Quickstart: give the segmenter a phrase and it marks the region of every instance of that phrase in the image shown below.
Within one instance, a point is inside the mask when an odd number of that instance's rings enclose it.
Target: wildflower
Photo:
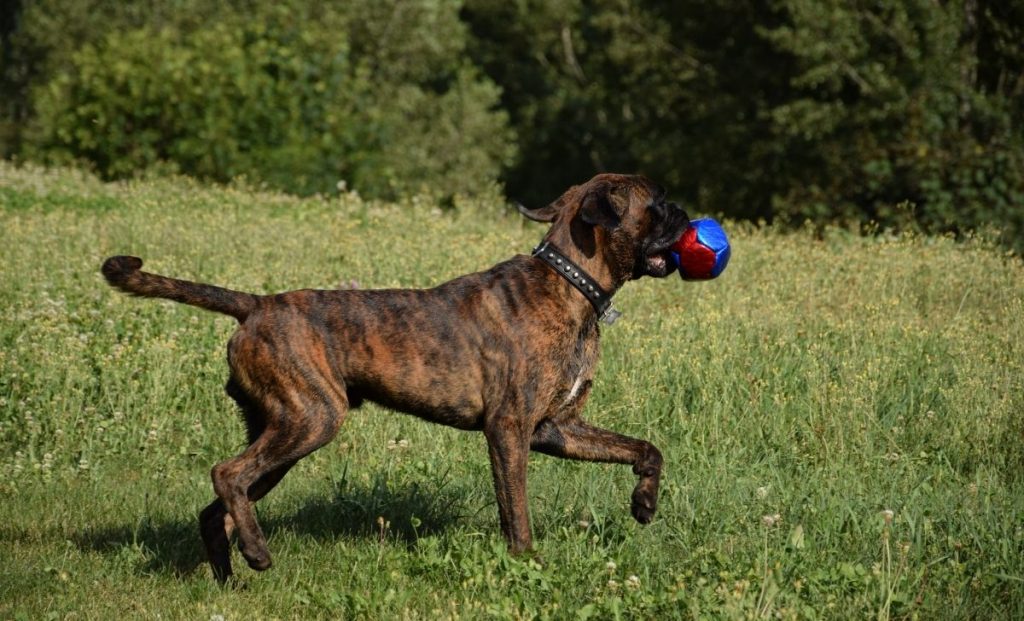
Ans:
[[[611,560],[610,560],[605,564],[606,569],[610,572],[614,572],[616,570],[617,566],[615,562]]]
[[[769,528],[773,527],[781,522],[781,515],[777,513],[769,515],[764,515],[761,520],[763,525]]]
[[[616,580],[612,579],[609,579],[607,583],[608,588],[612,590],[617,590],[619,586],[619,584]]]
[[[634,575],[630,575],[626,581],[626,586],[630,587],[635,589],[640,587],[640,580],[638,576]]]
[[[769,486],[761,486],[756,489],[756,495],[758,499],[764,499],[768,496],[769,490]]]
[[[894,511],[887,509],[880,512],[884,520],[887,525],[892,523],[894,516]]]

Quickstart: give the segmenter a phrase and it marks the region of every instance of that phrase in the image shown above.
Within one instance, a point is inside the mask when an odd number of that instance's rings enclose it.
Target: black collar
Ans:
[[[594,308],[600,320],[610,325],[621,316],[620,312],[612,308],[612,296],[615,292],[609,292],[604,289],[583,269],[562,253],[550,242],[544,241],[534,249],[533,255],[542,259],[573,286],[584,295]]]

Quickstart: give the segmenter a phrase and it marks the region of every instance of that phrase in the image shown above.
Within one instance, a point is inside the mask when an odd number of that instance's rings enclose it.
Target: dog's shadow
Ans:
[[[467,510],[467,498],[471,493],[451,485],[434,486],[428,490],[416,484],[395,487],[381,477],[367,484],[341,484],[327,494],[312,498],[293,511],[269,510],[258,517],[272,545],[275,534],[326,540],[341,538],[383,540],[412,546],[420,538],[444,532],[461,519],[480,510]],[[197,518],[161,520],[145,518],[135,524],[112,527],[87,528],[70,538],[81,549],[112,557],[114,562],[131,564],[130,571],[140,574],[169,574],[183,579],[205,563],[205,552],[200,542]],[[237,550],[233,555],[235,564],[245,565]]]

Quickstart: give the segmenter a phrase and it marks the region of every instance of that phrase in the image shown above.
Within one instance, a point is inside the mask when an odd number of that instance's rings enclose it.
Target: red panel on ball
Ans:
[[[686,278],[709,278],[716,262],[716,255],[714,251],[699,242],[697,238],[697,230],[692,227],[685,231],[682,237],[674,244],[674,249],[679,253],[680,271]]]

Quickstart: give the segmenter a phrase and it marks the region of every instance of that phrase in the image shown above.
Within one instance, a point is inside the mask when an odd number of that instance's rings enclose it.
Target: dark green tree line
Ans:
[[[772,2],[603,0],[522,1],[468,0],[464,13],[475,34],[474,58],[504,89],[503,100],[519,136],[520,162],[508,173],[509,189],[536,203],[592,169],[639,169],[663,181],[700,210],[750,218],[823,221],[838,218],[874,219],[887,225],[908,217],[894,208],[909,200],[919,223],[934,232],[994,224],[1013,234],[1024,233],[1024,75],[1020,41],[1024,40],[1024,2],[900,0],[891,3],[844,0],[776,0]]]
[[[992,225],[1004,228],[1012,245],[1024,230],[1024,0],[764,0],[746,3],[723,0],[341,0],[319,3],[230,0],[80,1],[20,0],[0,18],[2,45],[0,147],[6,156],[85,164],[110,178],[156,167],[223,181],[241,175],[296,193],[326,192],[341,179],[368,195],[390,197],[426,189],[442,194],[473,192],[500,180],[511,198],[538,205],[599,170],[642,171],[665,184],[694,211],[790,222],[870,219],[886,225],[913,223],[935,233]]]
[[[476,69],[464,53],[468,36],[455,1],[352,0],[332,3],[244,0],[213,4],[202,0],[158,0],[153,2],[26,0],[5,50],[4,88],[11,94],[3,136],[7,153],[55,163],[81,163],[112,179],[155,167],[225,182],[239,175],[296,193],[333,192],[339,181],[372,196],[390,197],[426,190],[448,195],[479,190],[480,181],[493,182],[514,154],[515,145],[505,114],[498,106],[499,88]]]

